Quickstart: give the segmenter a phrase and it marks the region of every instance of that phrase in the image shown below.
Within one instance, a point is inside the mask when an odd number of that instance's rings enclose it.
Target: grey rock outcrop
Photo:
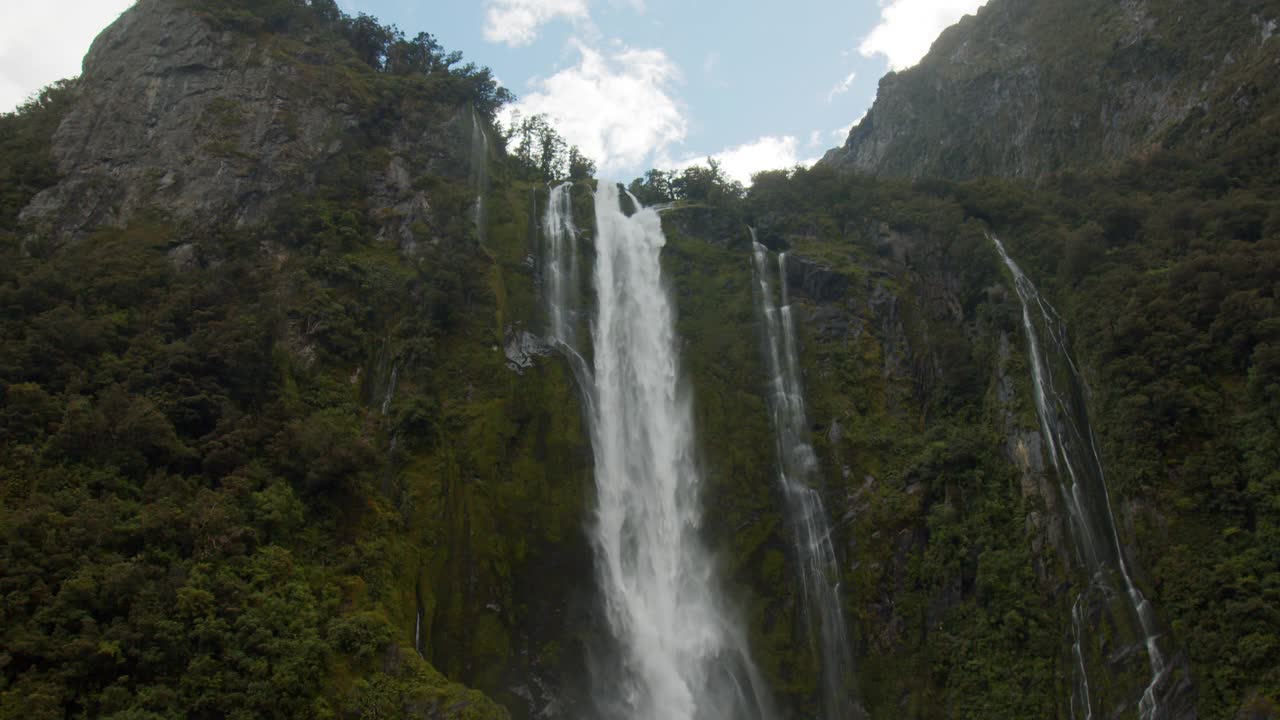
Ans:
[[[148,206],[162,206],[177,219],[194,219],[228,211],[240,224],[261,221],[283,188],[305,192],[314,182],[307,169],[317,160],[337,152],[342,131],[357,122],[346,103],[323,105],[303,91],[298,68],[255,42],[214,30],[205,19],[178,4],[161,0],[141,0],[98,37],[86,58],[75,104],[54,135],[53,154],[62,182],[38,195],[24,211],[22,219],[51,226],[58,234],[73,237],[100,224],[123,225]]]
[[[465,178],[469,170],[468,138],[474,112],[467,106],[448,108],[401,98],[393,108],[375,96],[379,75],[333,38],[306,35],[251,35],[219,29],[213,21],[182,3],[166,0],[140,0],[96,39],[85,59],[73,105],[53,136],[52,150],[60,181],[33,198],[21,217],[44,234],[65,241],[79,239],[98,226],[125,226],[152,209],[159,209],[166,222],[196,224],[227,221],[237,227],[261,224],[284,202],[308,195],[317,185],[317,177],[355,143],[387,149],[362,170],[378,236],[411,251],[420,240],[430,240],[433,217],[432,201],[416,181],[429,173]],[[394,123],[377,123],[379,117],[395,117]]]
[[[518,374],[523,375],[525,370],[533,367],[538,358],[550,356],[554,353],[554,349],[543,339],[527,331],[514,328],[508,329],[504,350],[508,368]]]
[[[800,292],[819,303],[832,302],[844,296],[847,291],[849,282],[847,277],[819,263],[801,256],[791,255],[788,260],[787,267],[788,283],[791,290]]]
[[[1037,179],[1059,170],[1103,164],[1142,154],[1162,143],[1207,141],[1201,132],[1189,132],[1185,124],[1231,102],[1236,89],[1249,86],[1236,70],[1254,66],[1261,83],[1272,72],[1280,47],[1270,32],[1274,20],[1248,3],[1232,0],[1222,3],[1157,3],[1146,0],[1087,0],[1065,3],[1055,0],[995,0],[942,33],[918,66],[882,77],[874,106],[850,132],[843,146],[829,151],[820,163],[842,170],[890,176],[967,178],[990,175]],[[1213,42],[1204,36],[1207,27],[1219,38],[1254,38],[1246,44]]]

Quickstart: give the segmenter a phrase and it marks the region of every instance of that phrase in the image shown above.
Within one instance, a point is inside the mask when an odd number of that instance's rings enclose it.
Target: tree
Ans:
[[[413,73],[431,73],[448,67],[443,56],[443,49],[434,37],[428,33],[421,32],[411,41],[400,39],[390,44],[387,52],[385,66],[386,71],[394,74],[405,75]],[[460,60],[460,54],[454,52],[450,57],[457,56]]]
[[[681,173],[671,179],[671,192],[674,197],[692,202],[718,203],[741,198],[746,194],[742,184],[727,177],[722,170],[720,163],[708,156],[706,166],[696,165],[689,166]]]
[[[374,69],[383,70],[388,49],[392,42],[402,38],[400,32],[392,26],[382,26],[376,18],[361,12],[357,17],[347,22],[346,37],[360,59]]]
[[[630,184],[629,189],[641,202],[647,205],[663,202],[670,202],[674,200],[670,180],[671,174],[657,169],[649,169],[643,178],[637,178]]]
[[[572,155],[566,155],[568,144],[549,122],[545,114],[538,114],[525,118],[515,115],[505,140],[517,164],[519,173],[526,178],[552,182],[566,177],[566,166],[571,163]],[[595,169],[586,158],[579,155],[579,171]]]
[[[594,161],[582,154],[578,147],[575,145],[570,147],[568,156],[569,174],[570,179],[575,181],[587,179],[594,176],[597,168]]]

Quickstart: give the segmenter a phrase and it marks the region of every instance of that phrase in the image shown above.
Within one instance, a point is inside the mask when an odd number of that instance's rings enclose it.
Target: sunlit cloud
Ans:
[[[534,42],[542,25],[559,18],[575,21],[588,20],[588,0],[487,0],[485,7],[485,22],[482,35],[490,42],[503,43],[513,47],[527,46]]]
[[[789,135],[777,136],[764,136],[750,142],[726,149],[711,156],[727,176],[745,185],[750,184],[752,175],[766,170],[789,169],[798,165],[807,167],[817,161],[818,157],[800,157],[800,143],[796,137]],[[696,157],[690,156],[681,161],[669,164],[676,170],[682,170],[688,167],[706,163],[706,157]]]
[[[622,46],[605,53],[575,41],[580,57],[576,64],[544,79],[534,79],[530,84],[532,91],[504,110],[503,122],[509,125],[514,112],[526,116],[545,114],[569,143],[578,145],[584,154],[594,159],[603,173],[639,168],[647,159],[682,141],[686,136],[688,125],[682,108],[674,96],[673,87],[681,78],[678,68],[661,49],[635,49]]]
[[[955,23],[963,16],[974,12],[985,4],[986,0],[893,0],[881,8],[880,22],[862,41],[857,50],[866,57],[882,54],[887,60],[891,70],[901,70],[917,64],[928,51],[932,43],[945,28]]]

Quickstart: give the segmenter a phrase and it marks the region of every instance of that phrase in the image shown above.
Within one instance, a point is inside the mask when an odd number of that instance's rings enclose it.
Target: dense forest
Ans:
[[[590,239],[593,164],[540,115],[497,127],[498,110],[512,98],[489,73],[424,33],[411,37],[366,15],[345,16],[332,0],[139,0],[113,42],[94,45],[83,77],[51,85],[0,124],[0,718],[591,717],[586,680],[604,631],[585,526],[592,496],[590,443],[569,366],[535,338],[544,325],[536,261],[549,182],[573,181],[574,214]],[[1061,536],[1042,461],[1020,463],[1010,448],[1037,431],[1016,297],[988,235],[997,234],[1060,312],[1082,375],[1123,541],[1179,670],[1169,687],[1171,717],[1280,718],[1280,91],[1262,64],[1227,91],[1248,90],[1228,111],[1193,116],[1144,152],[1033,179],[870,176],[830,164],[761,173],[745,188],[712,162],[675,172],[654,169],[628,186],[640,203],[664,205],[665,252],[706,473],[707,534],[783,718],[814,717],[819,673],[806,635],[772,472],[774,461],[751,299],[750,226],[768,248],[794,256],[801,351],[824,492],[835,526],[856,661],[858,703],[869,718],[1069,718],[1071,587],[1087,585]],[[171,16],[230,67],[203,70],[228,89],[191,98],[180,139],[118,154],[144,192],[68,159],[78,116],[111,103],[99,68],[143,47],[148,17]],[[1095,691],[1124,717],[1136,717],[1141,672],[1113,630],[1092,651],[1108,663]],[[263,72],[293,103],[257,124],[233,73]],[[171,148],[235,170],[235,188],[164,174]],[[117,141],[107,130],[85,143]]]

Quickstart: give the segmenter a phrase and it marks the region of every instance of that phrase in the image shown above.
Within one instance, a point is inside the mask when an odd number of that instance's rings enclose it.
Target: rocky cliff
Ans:
[[[1277,36],[1280,6],[1272,2],[1187,3],[1174,0],[995,0],[942,33],[920,65],[882,77],[875,103],[841,146],[828,152],[821,162],[840,169],[892,176],[970,178],[989,174],[1035,180],[1063,170],[1117,162],[1173,143],[1199,150],[1221,138],[1220,128],[1201,122],[1206,117],[1249,124],[1260,95],[1271,94],[1269,78],[1280,72],[1280,40]]]
[[[103,716],[126,712],[212,717],[284,715],[485,718],[573,711],[572,679],[584,664],[574,634],[590,624],[591,564],[581,529],[587,451],[567,369],[538,356],[514,372],[502,350],[504,338],[535,318],[534,280],[525,264],[531,211],[526,188],[497,183],[483,227],[475,224],[476,193],[484,192],[495,88],[484,69],[449,66],[430,39],[403,40],[389,29],[341,16],[332,3],[141,0],[95,41],[81,77],[48,104],[3,120],[31,142],[4,160],[38,167],[21,214],[3,218],[6,405],[28,394],[40,409],[28,431],[7,420],[3,441],[24,443],[29,464],[6,463],[6,477],[25,477],[2,522],[15,533],[4,571],[24,592],[6,612],[4,709]],[[90,588],[59,607],[84,619],[68,642],[53,642],[36,586],[113,566],[119,546],[99,535],[63,558],[60,539],[33,530],[52,521],[48,497],[89,467],[111,481],[64,508],[77,528],[108,506],[115,538],[128,538],[130,565],[153,581]],[[41,421],[70,407],[87,423],[44,452],[34,447],[72,426]],[[70,661],[73,646],[114,647],[109,667]],[[137,521],[171,505],[182,510],[159,524]],[[392,66],[386,54],[412,49],[417,63]],[[104,369],[85,384],[71,379],[76,366]],[[132,360],[106,371],[103,353]],[[359,52],[366,34],[380,39],[372,52]],[[61,465],[53,448],[79,448]],[[139,495],[149,476],[159,484]]]
[[[383,77],[320,26],[283,33],[249,33],[216,4],[165,0],[141,0],[96,39],[84,61],[84,72],[74,88],[76,99],[52,138],[53,159],[61,181],[34,198],[21,216],[24,221],[64,238],[77,238],[102,225],[124,226],[151,209],[188,226],[227,221],[238,227],[262,224],[288,199],[313,193],[338,172],[367,191],[379,233],[408,244],[416,242],[410,227],[432,225],[430,201],[415,181],[427,176],[466,177],[471,155],[472,109],[432,92],[421,79]],[[352,166],[350,160],[372,146],[386,149],[376,162]]]
[[[370,31],[323,1],[143,0],[95,43],[81,80],[18,115],[0,117],[0,176],[24,179],[0,193],[0,591],[0,717],[259,717],[576,718],[596,713],[586,679],[610,646],[584,526],[590,521],[592,456],[572,370],[543,340],[540,218],[547,199],[545,178],[520,173],[491,132],[493,89],[483,73],[428,63],[397,69],[394,50],[434,50],[387,34],[369,50]],[[1073,595],[1091,584],[1075,560],[1061,484],[1039,431],[1017,296],[987,236],[995,230],[1063,314],[1112,488],[1117,530],[1137,585],[1152,603],[1171,668],[1158,687],[1167,718],[1276,718],[1280,667],[1276,472],[1280,456],[1280,216],[1274,83],[1232,84],[1274,61],[1270,3],[1175,4],[998,1],[944,35],[921,67],[886,78],[879,103],[845,148],[814,169],[761,174],[747,195],[727,185],[666,210],[663,267],[674,291],[682,368],[692,395],[708,513],[702,530],[782,719],[816,715],[821,662],[811,643],[779,491],[752,288],[748,224],[773,252],[786,251],[810,421],[856,663],[856,700],[870,718],[1073,717]],[[1135,717],[1149,679],[1144,647],[1105,602],[1086,608],[1094,716]],[[592,262],[590,180],[572,189],[585,268]],[[856,166],[884,176],[1005,174],[1041,180],[915,181],[836,171]],[[1204,58],[1180,50],[1203,34]],[[1054,179],[1077,159],[1090,167]]]

